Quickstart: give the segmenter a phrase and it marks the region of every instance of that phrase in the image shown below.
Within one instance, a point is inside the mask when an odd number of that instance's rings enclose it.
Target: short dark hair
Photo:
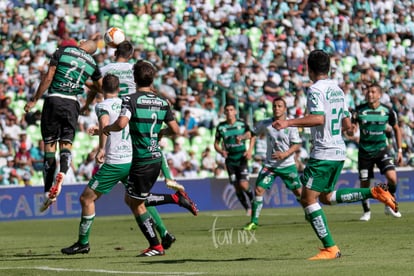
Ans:
[[[280,101],[282,101],[284,103],[285,107],[287,107],[287,103],[286,103],[285,99],[279,96],[278,96],[274,98],[272,102],[272,106],[274,106],[275,102]]]
[[[150,86],[153,82],[156,73],[156,69],[155,68],[152,64],[151,62],[144,60],[138,60],[133,67],[134,80],[137,85],[141,87],[146,87]]]
[[[103,77],[102,84],[102,89],[104,93],[115,93],[119,87],[119,78],[116,76],[112,74],[107,74]]]
[[[117,46],[115,54],[116,57],[128,58],[133,54],[134,50],[134,48],[131,42],[127,40],[126,40],[122,42]]]
[[[329,73],[330,67],[330,57],[327,53],[322,50],[314,50],[309,54],[307,64],[308,62],[308,68],[317,74],[325,74]]]

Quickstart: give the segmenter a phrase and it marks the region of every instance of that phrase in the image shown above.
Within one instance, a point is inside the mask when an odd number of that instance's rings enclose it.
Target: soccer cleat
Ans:
[[[81,254],[88,254],[90,250],[90,248],[89,243],[84,245],[83,245],[78,242],[76,242],[71,246],[66,248],[62,248],[61,251],[61,253],[68,255]]]
[[[369,221],[371,217],[371,213],[369,210],[368,212],[364,212],[364,213],[360,218],[359,220],[362,221]]]
[[[139,257],[148,257],[157,256],[161,256],[165,255],[165,251],[163,250],[161,246],[158,246],[162,249],[157,249],[153,247],[150,247],[142,251],[140,255],[137,256]]]
[[[165,182],[167,187],[174,190],[179,191],[183,191],[185,190],[184,186],[178,183],[177,182],[177,181],[170,179],[166,179]]]
[[[249,231],[254,230],[255,230],[259,227],[258,226],[256,223],[250,222],[252,223],[248,223],[244,228],[243,226],[243,230]]]
[[[316,255],[310,258],[307,259],[309,260],[326,260],[339,258],[341,257],[341,253],[338,247],[337,246],[333,246],[331,247],[320,249],[320,252]]]
[[[49,192],[45,193],[45,196],[44,201],[40,208],[39,209],[40,212],[43,212],[47,210],[56,200],[56,198],[53,199],[49,198],[49,193],[47,193]]]
[[[176,240],[175,236],[167,232],[165,236],[162,239],[162,243],[161,243],[164,249],[169,249],[171,247],[172,243],[174,243]]]
[[[385,207],[384,211],[385,215],[389,215],[395,218],[401,218],[402,216],[400,212],[399,211],[395,212],[388,206],[385,206]]]
[[[373,197],[374,198],[382,202],[386,205],[390,207],[394,212],[398,212],[398,205],[393,196],[380,185],[377,185],[371,189],[371,193]]]
[[[186,192],[182,191],[178,191],[174,194],[178,197],[178,205],[188,210],[195,216],[197,216],[198,212],[198,210],[195,203],[191,200]]]
[[[53,199],[56,200],[56,199],[60,193],[62,188],[62,184],[65,176],[65,174],[61,172],[60,172],[56,175],[55,184],[55,185],[50,188],[49,193],[49,199]]]

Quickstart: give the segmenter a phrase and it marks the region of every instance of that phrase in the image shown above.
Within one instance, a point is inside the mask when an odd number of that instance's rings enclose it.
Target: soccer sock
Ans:
[[[154,222],[151,216],[147,211],[143,214],[135,217],[137,223],[140,229],[149,243],[151,247],[160,245],[160,243],[154,230]]]
[[[162,159],[161,170],[166,180],[167,179],[172,179],[170,180],[174,179],[168,166],[168,165],[165,155],[161,152],[162,156]]]
[[[330,247],[335,245],[335,243],[333,239],[329,230],[324,212],[319,203],[314,203],[304,208],[305,214],[309,219],[309,221],[311,224],[316,234],[323,244],[325,248]]]
[[[156,208],[152,206],[150,206],[147,208],[147,212],[150,213],[150,214],[154,221],[156,230],[160,234],[161,238],[163,238],[167,232],[167,230]]]
[[[247,190],[244,191],[244,192],[248,197],[251,203],[253,200],[253,192],[250,186],[249,186]]]
[[[56,169],[56,161],[55,152],[45,152],[44,163],[43,178],[44,176],[44,191],[48,193],[53,184],[55,171]]]
[[[367,199],[368,198],[372,198],[371,192],[370,188],[344,188],[333,192],[330,200],[332,204],[341,203],[348,203],[355,202]]]
[[[236,195],[243,207],[247,210],[249,209],[249,205],[248,204],[245,196],[243,191],[237,191],[236,189]]]
[[[260,215],[263,205],[263,196],[256,196],[255,200],[253,201],[252,208],[251,222],[258,224],[258,219]]]
[[[178,202],[178,196],[174,194],[152,194],[152,193],[146,198],[145,202],[145,206],[155,206],[167,204],[172,204],[170,203],[177,204]]]
[[[395,184],[392,184],[388,183],[388,190],[395,198],[395,195],[397,187]]]
[[[78,242],[83,245],[88,244],[89,242],[89,237],[92,224],[94,220],[95,214],[87,216],[82,216],[81,219],[79,227],[79,233]]]
[[[65,174],[66,174],[70,166],[71,160],[71,151],[67,149],[62,149],[60,153],[60,172],[62,172]]]
[[[364,213],[369,212],[370,212],[370,203],[369,199],[366,199],[362,201],[362,205]]]

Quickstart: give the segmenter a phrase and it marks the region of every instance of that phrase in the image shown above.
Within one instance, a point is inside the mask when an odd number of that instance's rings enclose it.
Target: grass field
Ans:
[[[317,248],[321,245],[309,224],[305,222],[302,210],[298,208],[264,209],[260,220],[261,224],[259,229],[251,233],[239,230],[249,220],[241,210],[210,212],[202,212],[196,217],[184,213],[163,215],[165,223],[177,239],[165,256],[141,258],[136,257],[140,250],[146,248],[147,244],[142,234],[138,230],[132,216],[107,217],[96,217],[93,227],[91,238],[91,252],[86,255],[63,256],[59,249],[70,245],[77,239],[78,219],[6,222],[0,223],[0,275],[176,275],[367,275],[414,275],[414,203],[401,203],[400,208],[403,216],[400,220],[384,216],[382,204],[372,204],[372,219],[368,222],[360,222],[361,206],[357,204],[325,207],[330,228],[335,240],[342,250],[343,258],[327,261],[306,261],[307,258],[317,253]]]

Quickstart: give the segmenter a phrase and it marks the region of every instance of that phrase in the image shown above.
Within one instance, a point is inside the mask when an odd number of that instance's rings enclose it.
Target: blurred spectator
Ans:
[[[44,148],[44,143],[42,139],[40,139],[37,143],[37,145],[30,148],[30,154],[32,158],[32,162],[33,168],[35,171],[39,171],[39,172],[43,171],[44,165],[43,160],[44,162],[44,153],[45,155]]]
[[[2,137],[2,141],[0,143],[0,167],[5,166],[9,157],[12,158],[13,158],[15,151],[14,149],[12,140],[10,136],[9,135],[5,135]]]
[[[173,170],[173,169],[177,171],[177,176],[182,176],[182,173],[184,169],[184,165],[188,158],[187,152],[183,150],[181,145],[178,141],[174,142],[174,146],[172,152],[167,153],[166,156],[167,161],[171,159],[172,160],[172,164],[169,163],[169,167]]]
[[[194,117],[191,115],[191,111],[190,109],[186,109],[183,116],[179,122],[180,130],[180,135],[189,139],[191,143],[193,137],[197,135],[198,135],[198,124]],[[189,101],[195,101],[194,97],[190,95]]]
[[[210,148],[209,149],[208,145],[202,153],[201,158],[201,170],[203,170],[208,171],[213,173],[217,165],[216,162],[215,158],[212,156]]]

